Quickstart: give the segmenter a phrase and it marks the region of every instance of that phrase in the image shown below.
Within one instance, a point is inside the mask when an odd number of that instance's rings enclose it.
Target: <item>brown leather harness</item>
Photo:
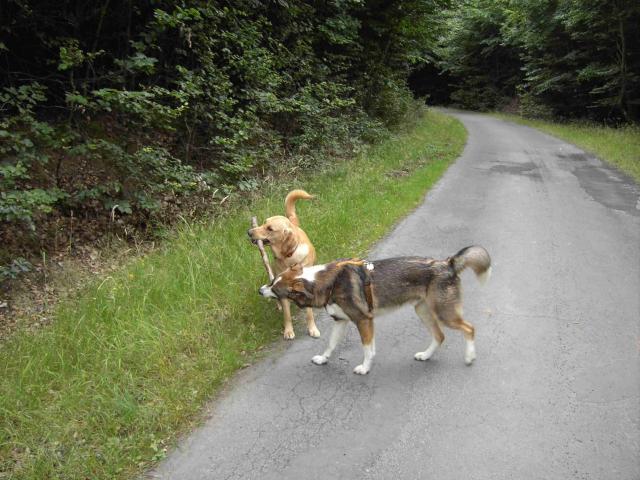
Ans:
[[[373,302],[373,293],[370,273],[374,268],[374,264],[366,260],[355,259],[353,260],[346,260],[337,263],[337,266],[350,265],[360,267],[361,275],[363,282],[363,288],[368,308],[369,313],[372,312],[374,307]]]
[[[373,296],[371,279],[370,272],[373,270],[374,266],[372,263],[365,261],[362,268],[364,275],[364,279],[363,283],[365,296],[368,306],[369,312],[373,312]]]

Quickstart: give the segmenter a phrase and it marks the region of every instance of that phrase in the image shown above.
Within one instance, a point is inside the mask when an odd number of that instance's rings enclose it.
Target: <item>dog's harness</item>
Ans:
[[[372,289],[370,272],[374,270],[374,264],[365,260],[362,267],[362,270],[364,274],[364,278],[363,283],[365,296],[368,306],[369,312],[373,312],[373,296]]]
[[[370,272],[374,270],[375,267],[373,263],[366,260],[354,259],[356,260],[348,260],[337,263],[338,266],[346,265],[359,266],[358,273],[363,283],[363,288],[369,312],[372,312],[374,307],[373,302],[373,296]]]

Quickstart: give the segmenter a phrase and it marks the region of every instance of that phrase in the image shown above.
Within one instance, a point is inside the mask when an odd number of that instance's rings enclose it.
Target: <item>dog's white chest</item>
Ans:
[[[349,318],[339,305],[335,304],[330,304],[326,305],[325,309],[329,315],[335,318],[346,320],[349,320]]]
[[[290,258],[290,261],[296,263],[302,263],[306,258],[309,253],[309,248],[307,244],[300,244],[296,249],[293,254]]]

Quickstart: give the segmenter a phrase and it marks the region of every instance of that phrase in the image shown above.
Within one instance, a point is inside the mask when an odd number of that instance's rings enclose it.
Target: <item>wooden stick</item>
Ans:
[[[265,250],[264,245],[262,240],[257,240],[256,243],[261,254],[261,257],[269,278],[270,283],[275,277],[270,264],[268,257]],[[252,229],[258,227],[257,219],[254,215],[251,220]],[[282,306],[280,300],[278,300],[277,305],[279,310],[282,310]]]

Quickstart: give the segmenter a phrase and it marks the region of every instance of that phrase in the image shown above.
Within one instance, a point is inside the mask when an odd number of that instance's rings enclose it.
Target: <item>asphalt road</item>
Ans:
[[[482,288],[471,273],[464,273],[465,318],[476,326],[477,361],[470,368],[463,363],[464,343],[461,334],[445,329],[446,341],[429,362],[417,362],[412,355],[428,346],[430,337],[411,307],[376,320],[377,355],[371,372],[366,377],[351,373],[362,357],[358,334],[352,324],[345,343],[324,367],[311,364],[310,357],[323,351],[332,321],[323,315],[318,323],[323,337],[317,341],[303,335],[301,324],[297,339],[278,353],[241,373],[224,395],[211,406],[210,420],[183,442],[151,475],[163,479],[473,479],[592,479],[639,480],[640,472],[640,189],[628,178],[575,147],[534,130],[478,114],[456,113],[470,132],[464,155],[451,167],[426,198],[424,204],[402,222],[372,252],[371,259],[405,254],[445,257],[470,244],[481,244],[493,257],[493,278]]]

